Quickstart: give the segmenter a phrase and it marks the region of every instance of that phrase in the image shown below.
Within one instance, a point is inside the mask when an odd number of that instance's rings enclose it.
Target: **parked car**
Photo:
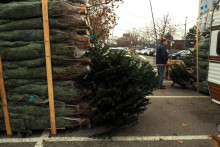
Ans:
[[[147,54],[148,49],[142,49],[140,52],[140,54],[145,55]]]
[[[139,49],[137,49],[134,51],[138,54],[140,54],[141,50]]]
[[[188,57],[192,56],[192,54],[190,50],[187,50],[187,52],[184,52],[180,54],[180,57]]]
[[[179,60],[181,56],[182,53],[185,54],[189,51],[187,50],[183,50],[179,51],[177,53],[173,53],[167,56],[173,59]]]
[[[168,55],[172,53],[171,52],[170,50],[167,50],[167,53]]]
[[[152,56],[153,56],[153,55],[156,51],[156,49],[154,48],[149,48],[147,54],[147,55]]]
[[[146,49],[146,51],[145,55],[148,55],[149,57],[150,53],[150,49]]]
[[[137,50],[134,48],[130,50],[133,52],[135,52]]]
[[[117,53],[122,50],[126,50],[122,48],[111,48],[107,50],[114,53]]]

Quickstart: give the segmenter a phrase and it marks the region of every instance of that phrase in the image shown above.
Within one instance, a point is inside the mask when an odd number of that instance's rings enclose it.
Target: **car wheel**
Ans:
[[[179,60],[180,60],[180,56],[177,56],[176,59]]]

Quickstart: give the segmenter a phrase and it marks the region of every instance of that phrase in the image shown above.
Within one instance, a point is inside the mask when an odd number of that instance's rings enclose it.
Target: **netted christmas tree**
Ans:
[[[31,130],[38,130],[50,128],[50,118],[48,100],[48,93],[46,67],[44,40],[43,22],[42,13],[42,0],[0,0],[0,48],[3,66],[3,72],[4,80],[7,96],[9,114],[12,131],[20,133],[31,133]],[[91,91],[76,82],[76,79],[90,72],[89,61],[84,57],[84,53],[90,46],[90,40],[88,36],[88,27],[86,9],[87,0],[48,0],[49,21],[50,29],[51,52],[54,90],[56,125],[59,128],[79,126],[84,124],[89,121],[88,115],[90,108],[85,106],[81,101],[82,97]],[[0,131],[5,130],[3,112],[0,108],[0,122],[1,120]]]
[[[209,94],[209,92],[207,80],[208,74],[209,52],[210,35],[210,31],[209,29],[202,31],[202,36],[200,37],[199,44],[199,54],[198,52],[199,59],[198,57],[199,63],[199,88],[200,92],[207,94]],[[196,90],[197,72],[197,66],[196,61],[196,57],[195,55],[194,60],[195,66],[193,74],[194,76],[194,81],[193,86]]]
[[[170,71],[170,75],[173,82],[178,84],[185,88],[190,88],[193,82],[193,75],[190,71],[188,67],[184,64],[174,64],[171,68],[172,70]],[[191,65],[188,61],[187,63],[189,63],[186,65],[190,66]]]
[[[103,125],[109,127],[110,131],[104,133],[103,135],[111,136],[114,131],[118,131],[120,128],[131,125],[137,124],[138,120],[138,115],[144,112],[148,103],[149,105],[149,99],[146,99],[145,96],[150,95],[158,86],[158,78],[153,70],[153,68],[148,62],[129,52],[123,51],[116,53],[109,52],[106,50],[110,47],[106,46],[96,45],[95,47],[90,49],[86,55],[93,60],[91,65],[92,71],[84,80],[84,85],[86,82],[88,87],[92,87],[92,93],[89,97],[89,104],[95,109],[91,117],[91,119],[94,125]]]
[[[171,77],[174,82],[179,84],[183,86],[184,87],[191,87],[191,86],[195,89],[196,89],[197,77],[197,60],[196,51],[194,51],[193,54],[192,58],[190,57],[186,58],[182,58],[182,59],[185,63],[185,69],[184,66],[176,65],[174,67],[172,72],[171,73]],[[200,92],[207,94],[209,94],[208,83],[207,84],[208,71],[208,67],[209,59],[208,61],[209,53],[210,34],[210,30],[209,29],[202,31],[202,34],[199,39],[199,48],[198,53],[199,59],[198,57],[199,67],[199,86]],[[189,68],[193,69],[193,72],[191,74],[191,70],[189,73]]]

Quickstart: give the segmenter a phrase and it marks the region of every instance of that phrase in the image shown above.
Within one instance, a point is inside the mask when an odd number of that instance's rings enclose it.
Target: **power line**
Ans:
[[[132,16],[138,17],[144,20],[146,20],[146,18],[142,16],[137,15],[133,13],[123,10],[118,10],[122,12],[127,14],[128,13],[130,15],[134,15]],[[125,12],[123,12],[123,11],[124,11]]]

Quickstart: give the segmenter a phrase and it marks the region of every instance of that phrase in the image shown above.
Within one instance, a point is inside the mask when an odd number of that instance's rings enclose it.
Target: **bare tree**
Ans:
[[[129,31],[130,37],[131,37],[132,45],[133,46],[137,47],[137,46],[139,43],[138,44],[140,36],[139,31],[135,28],[133,28],[133,29]]]
[[[156,23],[156,27],[158,34],[158,35],[160,39],[164,38],[167,33],[172,34],[170,35],[174,36],[177,30],[176,26],[172,23],[172,19],[170,15],[171,14],[165,14],[163,17],[159,18],[157,22]]]
[[[172,19],[170,15],[171,14],[166,14],[164,15],[160,18],[157,19],[155,23],[156,25],[157,36],[160,40],[161,39],[165,37],[165,35],[169,34],[173,36],[175,36],[177,32],[177,29],[179,29],[178,26],[173,23],[172,24]],[[149,28],[148,26],[151,36],[155,36],[155,33],[153,29],[153,24],[151,24]]]
[[[104,31],[102,35],[102,38],[104,38],[110,34],[109,30],[113,29],[117,24],[117,20],[118,18],[114,10],[119,7],[119,2],[123,3],[123,0],[90,0],[89,2],[88,11],[91,27],[91,32],[94,36],[95,35],[99,34],[103,29]]]

